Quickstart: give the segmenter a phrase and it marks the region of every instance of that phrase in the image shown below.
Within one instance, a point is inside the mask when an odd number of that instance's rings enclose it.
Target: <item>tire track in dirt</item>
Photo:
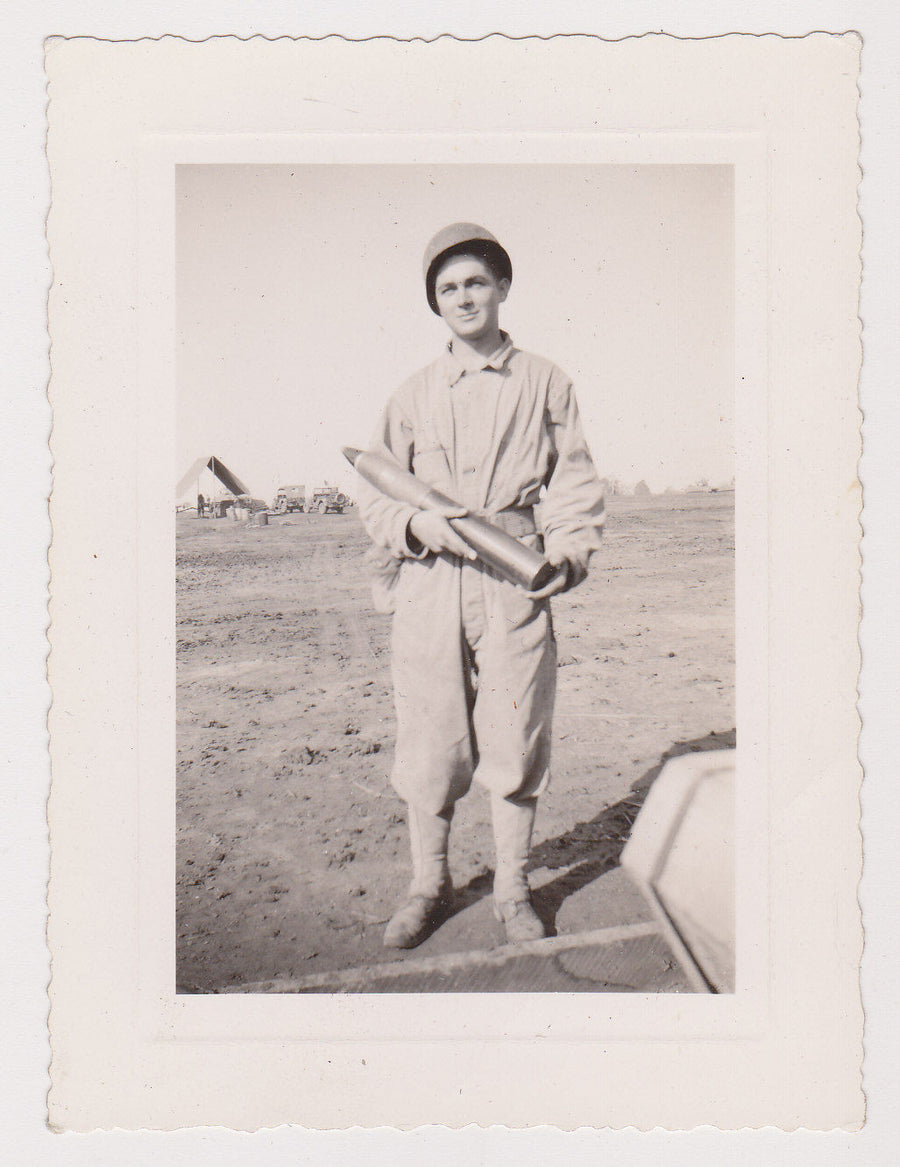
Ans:
[[[360,599],[352,595],[357,589],[344,582],[341,590],[346,598],[344,603],[335,604],[333,582],[343,578],[333,540],[321,539],[313,543],[308,565],[311,578],[324,581],[313,598],[320,620],[317,631],[320,637],[320,646],[323,651],[335,651],[342,661],[363,662],[367,659],[377,660],[379,655],[362,625]]]

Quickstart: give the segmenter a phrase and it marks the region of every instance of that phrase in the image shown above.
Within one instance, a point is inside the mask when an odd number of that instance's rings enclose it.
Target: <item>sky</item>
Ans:
[[[500,321],[518,346],[550,358],[573,378],[589,445],[600,472],[630,488],[643,478],[654,491],[687,488],[702,479],[721,487],[734,475],[734,229],[732,168],[712,165],[202,165],[176,167],[177,455],[179,477],[198,456],[219,456],[259,498],[271,501],[281,483],[336,484],[353,494],[354,475],[339,453],[342,445],[366,446],[386,398],[412,373],[438,356],[450,333],[426,303],[420,261],[430,235],[454,220],[474,221],[490,228],[511,255],[514,281]]]

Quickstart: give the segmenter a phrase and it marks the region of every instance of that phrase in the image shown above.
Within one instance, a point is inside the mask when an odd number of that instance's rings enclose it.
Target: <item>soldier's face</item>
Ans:
[[[499,330],[499,306],[507,298],[510,281],[497,279],[483,260],[465,255],[452,257],[439,269],[435,283],[435,296],[440,315],[454,334],[462,339],[470,342],[491,336]]]

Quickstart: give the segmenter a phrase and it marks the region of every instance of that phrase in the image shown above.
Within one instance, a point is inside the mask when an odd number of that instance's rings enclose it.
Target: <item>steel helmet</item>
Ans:
[[[477,224],[466,222],[458,222],[445,227],[434,236],[427,245],[423,260],[423,272],[428,302],[433,312],[439,315],[435,292],[435,281],[438,269],[442,262],[456,254],[467,254],[482,258],[491,264],[501,278],[512,280],[512,265],[508,254],[492,233]]]

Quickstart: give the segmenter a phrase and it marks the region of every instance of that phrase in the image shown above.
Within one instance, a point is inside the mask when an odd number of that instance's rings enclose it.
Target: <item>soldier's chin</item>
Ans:
[[[486,323],[477,317],[470,320],[459,320],[453,323],[453,330],[458,336],[468,339],[477,339],[486,329]]]

